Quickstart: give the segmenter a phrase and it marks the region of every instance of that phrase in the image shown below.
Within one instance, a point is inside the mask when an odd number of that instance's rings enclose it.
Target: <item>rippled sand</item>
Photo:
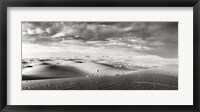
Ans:
[[[31,67],[23,69],[22,84],[22,89],[25,90],[178,90],[178,65],[169,65],[150,69],[144,70],[135,71],[124,68],[118,68],[111,66],[97,63],[93,62],[71,61],[52,61],[36,63]]]

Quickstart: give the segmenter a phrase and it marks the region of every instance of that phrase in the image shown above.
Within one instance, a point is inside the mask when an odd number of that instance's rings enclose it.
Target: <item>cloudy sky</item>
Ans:
[[[40,55],[49,54],[57,56],[66,55],[68,53],[93,54],[118,55],[124,54],[125,55],[131,55],[135,56],[142,55],[153,55],[165,58],[178,58],[178,22],[22,22],[22,49],[23,57],[27,57],[36,56],[40,57]]]

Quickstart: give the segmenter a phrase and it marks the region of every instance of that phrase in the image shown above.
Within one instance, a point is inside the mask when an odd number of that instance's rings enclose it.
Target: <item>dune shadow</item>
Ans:
[[[43,62],[43,65],[37,66],[30,68],[29,68],[25,70],[24,71],[22,75],[22,80],[31,80],[44,79],[61,78],[70,78],[79,77],[83,77],[88,75],[89,74],[75,67],[70,66],[54,65],[53,65],[46,63],[44,64]]]

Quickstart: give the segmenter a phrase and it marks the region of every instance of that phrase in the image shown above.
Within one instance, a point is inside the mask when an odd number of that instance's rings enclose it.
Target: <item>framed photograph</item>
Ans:
[[[5,0],[0,3],[1,24],[0,55],[1,62],[0,71],[0,99],[2,112],[15,112],[64,111],[74,112],[87,111],[120,111],[128,112],[132,111],[149,112],[159,111],[170,112],[199,112],[199,54],[199,30],[200,24],[199,20],[200,4],[199,0],[122,0],[116,0],[112,1],[104,0],[47,0]]]

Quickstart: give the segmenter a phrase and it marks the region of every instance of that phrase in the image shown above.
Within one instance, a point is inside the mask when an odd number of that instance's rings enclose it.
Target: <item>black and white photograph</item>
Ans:
[[[21,39],[22,43],[21,47],[22,51],[21,55],[22,59],[21,66],[22,64],[22,90],[178,90],[178,22],[174,22],[146,21],[142,22],[136,21],[86,21],[21,21]]]

